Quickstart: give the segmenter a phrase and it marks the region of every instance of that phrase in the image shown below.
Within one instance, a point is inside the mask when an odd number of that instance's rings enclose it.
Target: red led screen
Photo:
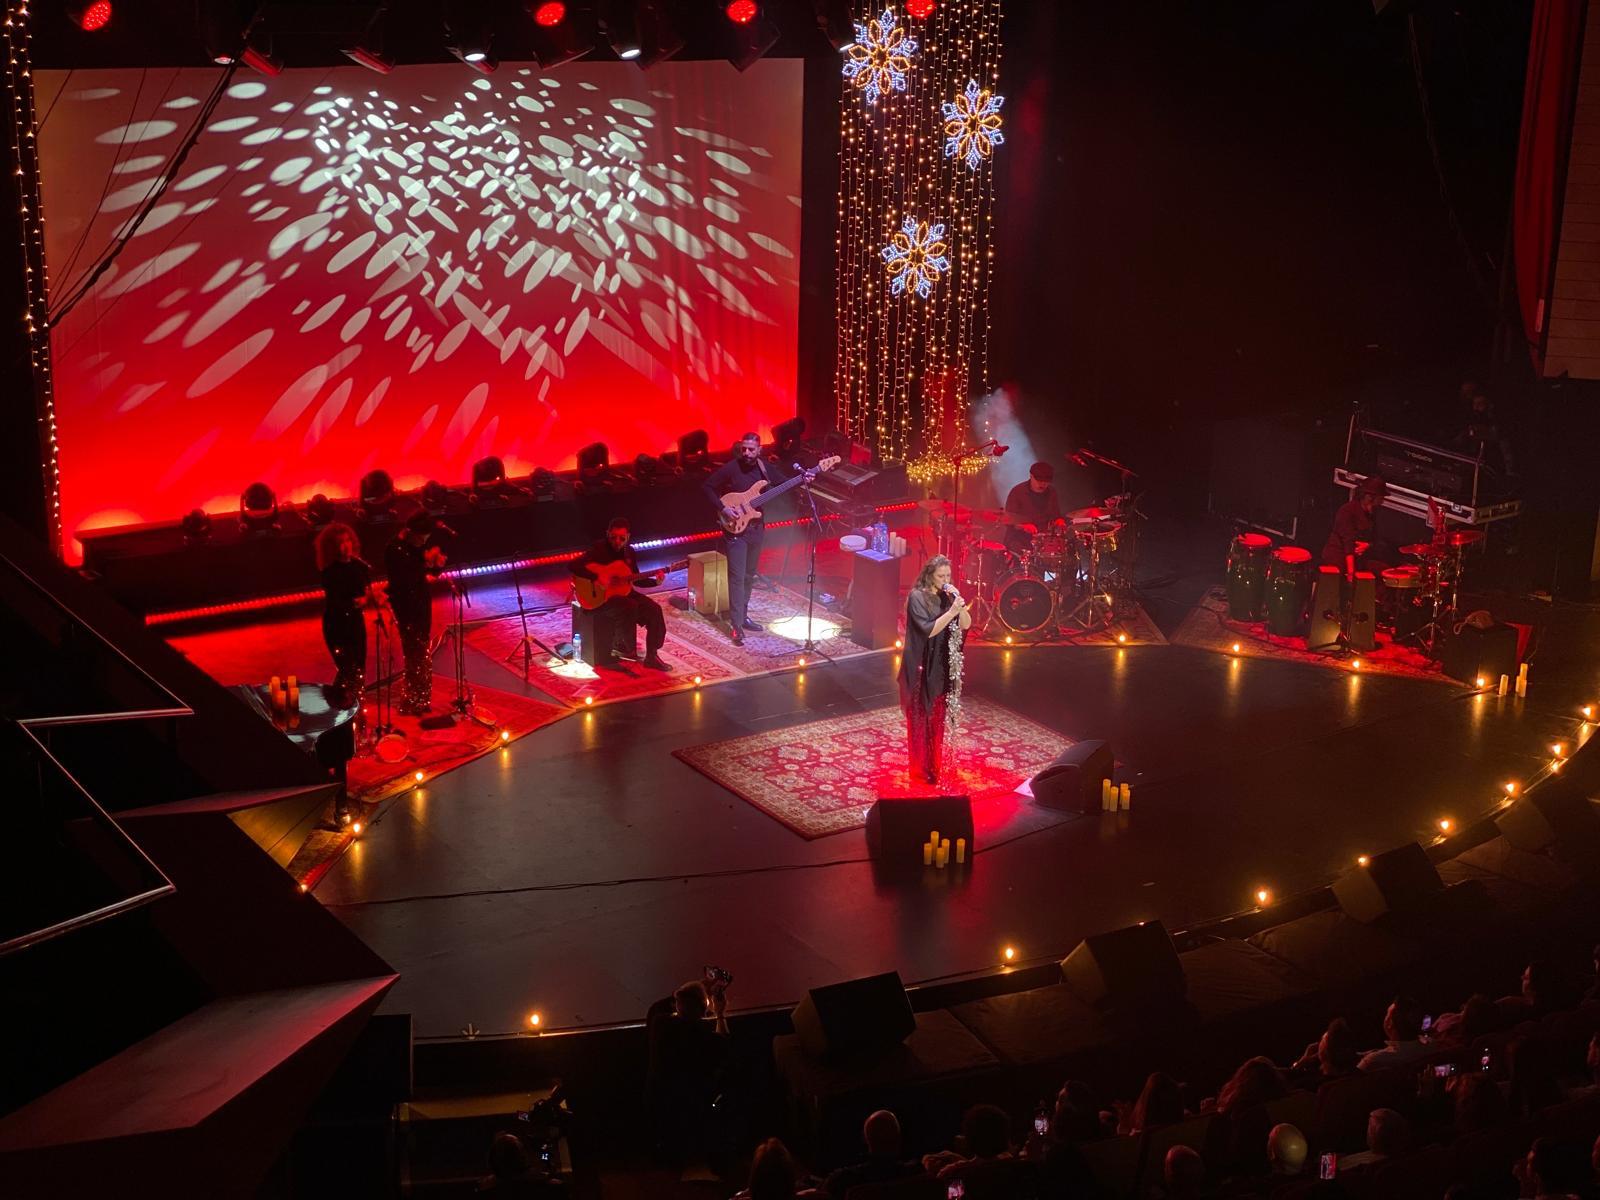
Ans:
[[[367,469],[386,468],[401,487],[466,481],[477,458],[498,454],[513,475],[571,465],[578,447],[603,440],[615,461],[670,448],[684,431],[705,427],[716,445],[796,412],[801,64],[769,59],[740,74],[725,62],[667,62],[645,74],[629,64],[507,65],[486,78],[456,65],[401,68],[384,77],[356,68],[287,71],[273,80],[237,74],[187,157],[119,259],[53,331],[64,531],[83,529],[173,519],[194,506],[231,513],[245,484],[264,479],[286,500],[350,495]],[[43,175],[52,308],[78,288],[103,250],[140,209],[208,99],[218,71],[39,72]]]

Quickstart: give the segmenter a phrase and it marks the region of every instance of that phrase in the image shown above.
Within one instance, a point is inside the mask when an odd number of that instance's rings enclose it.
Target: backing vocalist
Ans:
[[[909,771],[913,782],[937,783],[943,749],[948,699],[954,682],[953,673],[959,661],[959,650],[952,654],[952,623],[961,632],[971,627],[971,616],[964,600],[951,584],[952,567],[947,557],[938,554],[926,562],[907,598],[905,639],[899,675],[901,705],[907,721]]]

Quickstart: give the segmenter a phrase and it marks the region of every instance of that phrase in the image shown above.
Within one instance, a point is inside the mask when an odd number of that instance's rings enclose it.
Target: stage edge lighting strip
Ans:
[[[47,542],[58,555],[61,548],[61,516],[57,435],[49,342],[48,285],[44,254],[44,230],[31,56],[31,15],[28,0],[8,0],[0,40],[6,61],[5,69],[11,119],[10,132],[17,177],[20,225],[22,230],[25,298],[24,320],[28,342],[45,493]]]
[[[321,599],[323,594],[320,588],[276,594],[220,604],[151,612],[143,616],[146,627],[154,627],[224,616],[276,609],[311,603]],[[561,553],[474,565],[443,572],[443,578],[481,578],[511,571],[559,564],[569,561],[583,551],[582,546]],[[720,531],[714,530],[634,543],[635,550],[653,550],[714,540],[721,537]],[[883,514],[905,511],[918,507],[913,501],[876,506],[876,511]],[[793,520],[768,522],[768,530],[787,528],[798,524]],[[822,519],[827,522],[842,520],[837,514],[827,514]]]

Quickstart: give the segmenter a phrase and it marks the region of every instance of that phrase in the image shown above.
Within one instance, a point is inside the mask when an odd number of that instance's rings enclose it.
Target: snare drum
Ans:
[[[1416,565],[1407,565],[1383,570],[1381,576],[1384,589],[1381,604],[1395,637],[1402,639],[1412,636],[1424,623],[1424,598],[1428,577],[1424,569]]]
[[[1063,529],[1052,527],[1033,535],[1031,550],[1032,557],[1031,561],[1035,570],[1054,576],[1058,575],[1068,567],[1068,538]]]
[[[1312,555],[1308,549],[1287,546],[1274,549],[1267,566],[1265,590],[1265,608],[1267,625],[1272,634],[1282,637],[1298,635],[1304,632],[1307,611],[1312,591],[1313,573]]]
[[[1414,591],[1424,588],[1425,579],[1421,569],[1413,564],[1398,567],[1383,569],[1381,577],[1385,588],[1395,591]]]
[[[1243,621],[1261,620],[1264,604],[1268,563],[1272,547],[1272,538],[1256,533],[1246,533],[1236,536],[1232,543],[1228,557],[1226,587],[1228,614],[1231,619]]]
[[[1010,578],[1001,586],[995,606],[995,614],[1004,626],[1013,633],[1024,635],[1046,634],[1052,631],[1056,602],[1055,591],[1042,579],[1033,575],[1019,574]]]

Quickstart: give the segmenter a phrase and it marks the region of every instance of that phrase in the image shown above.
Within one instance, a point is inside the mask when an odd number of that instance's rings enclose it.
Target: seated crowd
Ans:
[[[1133,1100],[1106,1100],[1084,1080],[1068,1080],[1020,1139],[1007,1111],[985,1103],[969,1108],[950,1148],[916,1157],[904,1153],[900,1119],[885,1109],[866,1118],[858,1159],[820,1178],[806,1173],[778,1138],[766,1139],[755,1152],[743,1197],[758,1200],[811,1196],[840,1200],[1137,1196],[1142,1198],[1411,1196],[1460,1200],[1600,1198],[1600,981],[1581,995],[1546,964],[1528,965],[1517,993],[1499,1000],[1477,995],[1432,1021],[1408,998],[1397,997],[1383,1014],[1383,1045],[1362,1048],[1347,1019],[1334,1019],[1292,1064],[1255,1056],[1243,1063],[1211,1098],[1197,1099],[1173,1076],[1156,1071]],[[1109,1186],[1102,1166],[1121,1145],[1138,1170]],[[679,1006],[699,1014],[711,1007],[690,997]],[[720,1069],[721,1058],[705,1049],[701,1065]],[[670,1092],[678,1100],[697,1091],[678,1087]]]

